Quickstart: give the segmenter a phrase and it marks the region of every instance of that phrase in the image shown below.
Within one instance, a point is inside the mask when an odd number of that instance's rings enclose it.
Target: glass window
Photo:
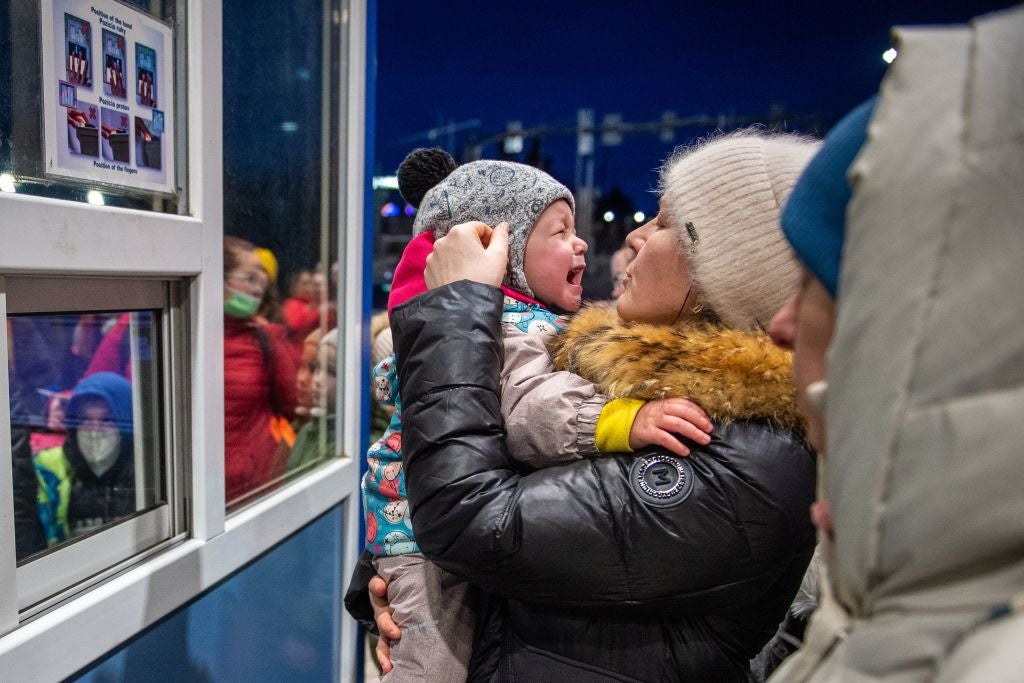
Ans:
[[[289,4],[266,0],[224,0],[224,147],[225,459],[226,499],[233,508],[278,485],[286,477],[306,471],[335,455],[337,319],[337,221],[338,97],[337,36],[340,13],[336,0],[298,0]]]
[[[147,277],[133,279],[43,276],[0,276],[0,300],[6,304],[6,316],[0,318],[0,331],[6,352],[13,497],[5,500],[14,517],[13,551],[16,558],[16,603],[23,618],[46,609],[76,590],[84,589],[183,533],[186,525],[182,495],[184,471],[181,447],[188,421],[180,416],[188,381],[182,358],[186,341],[180,285]]]
[[[79,312],[68,314],[10,315],[7,320],[13,474],[15,493],[15,537],[19,564],[46,550],[86,536],[167,502],[166,459],[159,418],[161,388],[159,310]]]
[[[0,191],[167,213],[188,213],[182,189],[186,186],[184,68],[184,32],[174,28],[184,25],[186,3],[173,0],[98,1],[91,6],[68,0],[41,3],[34,0],[0,0]],[[59,170],[72,167],[93,173],[93,179],[68,177]],[[137,181],[147,177],[153,182],[146,188]],[[52,158],[47,150],[47,135],[50,131]]]

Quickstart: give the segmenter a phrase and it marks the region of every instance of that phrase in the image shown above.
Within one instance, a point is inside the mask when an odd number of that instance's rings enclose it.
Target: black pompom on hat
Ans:
[[[452,156],[444,150],[439,148],[418,148],[409,153],[399,166],[397,173],[399,191],[408,203],[418,209],[425,193],[442,181],[458,167]]]

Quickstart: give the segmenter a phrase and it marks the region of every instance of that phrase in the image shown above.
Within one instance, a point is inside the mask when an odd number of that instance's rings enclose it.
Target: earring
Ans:
[[[808,403],[820,412],[824,412],[826,404],[826,400],[828,388],[828,384],[826,380],[819,380],[809,384],[804,391]]]

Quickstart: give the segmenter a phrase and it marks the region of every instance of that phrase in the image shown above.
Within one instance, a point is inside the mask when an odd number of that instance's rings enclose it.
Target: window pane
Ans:
[[[33,0],[0,0],[0,191],[169,213],[185,213],[187,209],[180,193],[186,179],[184,159],[185,137],[183,89],[185,74],[178,42],[185,38],[175,27],[184,25],[186,3],[170,0],[83,3],[72,0],[44,3]],[[45,113],[54,114],[55,149],[65,148],[65,163],[57,166],[89,170],[90,166],[78,162],[95,155],[94,180],[64,178],[46,165],[44,125]],[[167,92],[147,100],[151,69],[145,69],[146,55],[154,55],[167,73],[155,78]],[[53,72],[44,73],[40,57],[47,42],[56,43]],[[169,27],[173,39],[153,49],[153,27]],[[170,189],[158,192],[136,186],[145,175]],[[157,176],[152,169],[157,165],[174,169],[174,177]],[[122,21],[123,34],[119,34],[112,19],[101,23],[101,12]],[[161,140],[165,141],[159,163],[153,157]],[[66,44],[68,64],[56,55]],[[48,113],[43,95],[44,87],[52,105]],[[117,164],[129,170],[109,170]]]
[[[335,334],[337,277],[336,254],[337,175],[338,115],[337,63],[332,59],[339,16],[335,0],[298,0],[288,3],[266,0],[224,0],[224,73],[225,325],[226,495],[229,505],[237,505],[279,484],[285,476],[305,471],[334,454]]]
[[[161,395],[159,311],[84,312],[84,313],[9,316],[7,322],[17,554],[19,562],[41,551],[81,537],[140,512],[166,502],[165,459],[160,419]]]

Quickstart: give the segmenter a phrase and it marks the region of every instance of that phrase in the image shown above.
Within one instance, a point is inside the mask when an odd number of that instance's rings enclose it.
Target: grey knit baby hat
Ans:
[[[397,173],[400,192],[407,201],[418,209],[413,226],[413,235],[431,230],[436,238],[442,238],[453,226],[469,221],[481,221],[493,227],[505,220],[509,225],[509,264],[504,284],[529,296],[535,296],[525,280],[524,257],[527,240],[538,217],[549,205],[560,199],[566,200],[574,214],[574,199],[569,189],[541,170],[521,163],[492,160],[480,160],[458,166],[448,153],[438,148],[412,150],[400,165]]]

